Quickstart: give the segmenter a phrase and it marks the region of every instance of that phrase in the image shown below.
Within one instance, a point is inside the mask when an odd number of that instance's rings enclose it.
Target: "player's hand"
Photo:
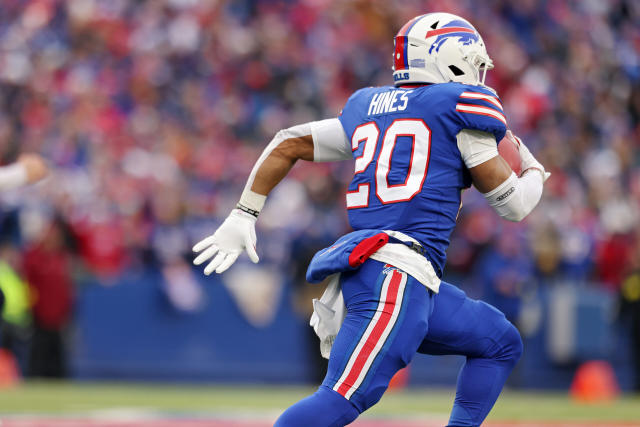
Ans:
[[[193,248],[193,252],[200,252],[194,261],[194,265],[202,265],[206,260],[212,259],[203,271],[205,275],[211,274],[215,270],[217,274],[226,271],[236,260],[241,253],[246,250],[249,257],[255,264],[260,260],[256,251],[256,242],[255,223],[257,218],[252,215],[237,209],[234,209],[212,236],[207,237],[196,244]]]
[[[521,171],[522,169],[521,177],[528,169],[535,169],[539,171],[542,175],[544,183],[549,177],[550,173],[546,171],[543,165],[535,159],[535,158],[520,138],[515,135],[508,129],[506,136],[516,142],[520,154],[521,162]]]
[[[36,182],[44,178],[48,173],[48,168],[46,163],[43,158],[39,155],[34,153],[26,153],[19,156],[17,163],[21,164],[24,168],[26,172],[26,177],[28,185],[29,184]]]

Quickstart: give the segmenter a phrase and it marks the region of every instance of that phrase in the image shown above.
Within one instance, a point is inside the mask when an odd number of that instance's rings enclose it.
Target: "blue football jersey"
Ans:
[[[364,88],[354,93],[347,102],[339,118],[351,143],[355,165],[355,173],[347,193],[347,205],[350,225],[355,229],[388,229],[402,232],[418,240],[426,250],[426,255],[440,276],[442,273],[447,249],[461,203],[461,191],[471,185],[471,179],[457,146],[457,134],[464,129],[479,130],[493,134],[498,142],[505,136],[506,120],[499,100],[495,93],[484,87],[454,83],[444,83],[416,87],[398,88],[390,86]]]

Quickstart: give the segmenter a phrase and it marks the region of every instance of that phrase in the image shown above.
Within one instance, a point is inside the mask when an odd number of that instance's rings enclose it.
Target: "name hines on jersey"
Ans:
[[[413,90],[399,90],[395,89],[393,90],[387,91],[374,94],[370,102],[368,110],[368,116],[399,111],[403,111],[407,108],[409,99],[408,96]]]

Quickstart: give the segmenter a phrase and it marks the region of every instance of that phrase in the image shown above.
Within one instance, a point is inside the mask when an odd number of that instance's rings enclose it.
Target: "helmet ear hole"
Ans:
[[[466,74],[461,69],[454,65],[449,65],[448,69],[449,68],[452,71],[455,76],[460,76]]]

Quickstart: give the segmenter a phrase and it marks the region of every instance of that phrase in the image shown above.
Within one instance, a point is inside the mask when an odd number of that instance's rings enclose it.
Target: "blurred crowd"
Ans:
[[[431,11],[446,11],[466,17],[481,33],[495,64],[486,81],[500,94],[511,127],[552,174],[539,208],[522,224],[508,224],[493,213],[476,190],[466,191],[462,213],[448,255],[448,269],[472,295],[486,298],[517,320],[521,299],[536,284],[596,284],[624,296],[628,304],[637,307],[640,296],[640,126],[640,5],[633,1],[494,0],[479,2],[468,0],[401,1],[257,0],[3,0],[0,10],[0,159],[7,164],[24,151],[37,151],[47,158],[54,173],[47,181],[30,189],[2,195],[0,233],[6,261],[35,288],[55,275],[69,292],[54,292],[59,305],[52,319],[34,309],[35,322],[65,324],[72,296],[72,283],[90,275],[107,284],[132,268],[163,268],[171,278],[188,268],[191,244],[214,230],[235,204],[254,161],[277,130],[302,122],[335,117],[350,94],[362,86],[391,84],[393,36],[409,18]],[[347,230],[343,192],[352,172],[350,164],[298,165],[273,195],[258,224],[258,250],[264,261],[292,271],[300,270],[300,253],[312,253]]]

